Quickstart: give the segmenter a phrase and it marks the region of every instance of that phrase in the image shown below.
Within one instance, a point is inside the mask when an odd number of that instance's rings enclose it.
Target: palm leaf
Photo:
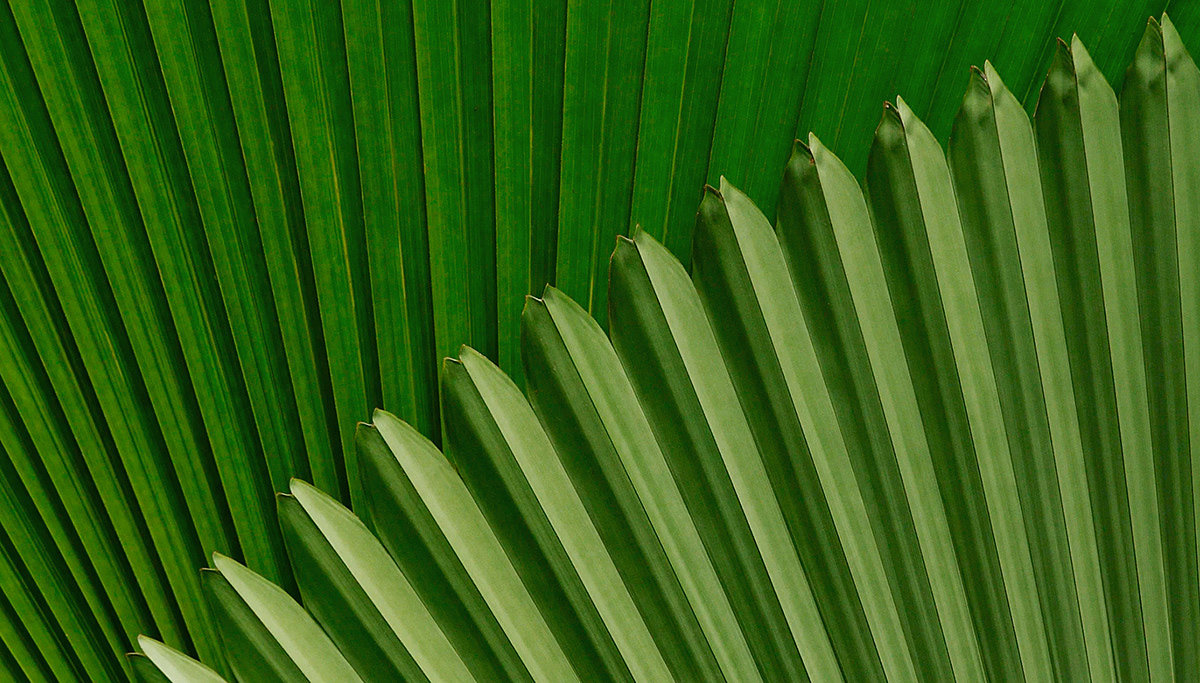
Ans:
[[[337,501],[298,481],[280,501],[283,528],[308,615],[282,591],[223,557],[206,584],[238,677],[321,677],[315,666],[349,666],[360,675],[437,679],[506,675],[513,678],[718,679],[1166,679],[1188,676],[1197,592],[1188,387],[1192,338],[1190,244],[1191,132],[1200,116],[1200,74],[1167,19],[1149,24],[1118,101],[1079,40],[1060,45],[1032,123],[990,63],[973,73],[946,153],[904,101],[886,108],[868,158],[866,191],[820,140],[796,145],[785,176],[775,228],[746,195],[725,180],[705,193],[696,219],[691,272],[645,231],[619,240],[610,262],[608,335],[584,308],[553,287],[528,302],[521,320],[528,399],[497,366],[467,347],[441,373],[446,455],[395,416],[378,411],[359,439],[369,520],[382,542]],[[146,654],[168,680],[190,682],[213,674],[148,640]]]
[[[1166,677],[1194,672],[1200,597],[1192,459],[1195,385],[1194,125],[1200,78],[1183,45],[1200,33],[1200,17],[1188,3],[1170,3],[1178,24],[1136,24],[1166,2],[760,2],[460,3],[270,0],[0,1],[0,661],[13,679],[159,680],[315,676],[378,678],[798,678]],[[878,101],[903,93],[869,144]],[[1052,36],[1074,32],[1095,50],[1053,45]],[[214,550],[233,559],[196,575]],[[777,207],[776,229],[754,206]]]

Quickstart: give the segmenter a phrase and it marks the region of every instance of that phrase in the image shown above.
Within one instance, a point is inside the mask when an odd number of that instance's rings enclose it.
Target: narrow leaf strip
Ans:
[[[807,147],[798,143],[786,173],[781,200],[778,232],[796,291],[801,294],[806,315],[813,320],[812,334],[832,335],[827,319],[832,318],[838,336],[824,343],[826,382],[831,382],[831,367],[853,371],[840,391],[859,402],[839,409],[841,421],[865,419],[864,429],[879,435],[865,438],[867,444],[888,442],[895,456],[884,451],[876,455],[881,472],[895,472],[901,486],[888,494],[891,506],[909,509],[917,545],[915,556],[904,564],[924,573],[908,578],[916,595],[907,599],[904,609],[906,631],[914,649],[921,654],[917,664],[931,676],[983,680],[984,670],[961,572],[961,559],[956,557],[951,526],[938,487],[937,466],[925,431],[909,365],[896,360],[903,352],[902,336],[890,298],[879,295],[887,289],[886,277],[863,194],[847,167],[814,136]],[[886,516],[898,520],[901,513],[889,510]]]
[[[515,385],[497,368],[476,352],[465,348],[461,360],[484,400],[554,529],[635,678],[652,680],[670,677],[669,672],[600,538],[549,441],[533,413]]]
[[[141,635],[138,639],[138,645],[147,658],[154,664],[171,683],[220,683],[225,680],[214,671],[201,663],[158,641]]]
[[[677,576],[725,676],[732,680],[754,680],[758,674],[751,652],[738,626],[734,607],[729,601],[705,549],[694,519],[689,515],[679,488],[657,443],[616,354],[597,323],[582,308],[556,289],[547,287],[544,302],[580,376],[599,417]]]
[[[214,553],[213,564],[249,607],[305,676],[312,680],[346,681],[353,682],[361,680],[346,660],[307,612],[284,591],[230,558]]]
[[[499,542],[461,480],[441,454],[411,427],[382,411],[375,413],[374,423],[408,476],[460,559],[533,675],[538,678],[560,681],[575,680],[576,676],[561,649],[506,556]]]

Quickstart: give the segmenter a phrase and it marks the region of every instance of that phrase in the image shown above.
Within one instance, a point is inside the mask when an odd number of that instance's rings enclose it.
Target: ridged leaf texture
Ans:
[[[1200,669],[1195,444],[1200,321],[1196,313],[1200,186],[1200,74],[1170,21],[1150,22],[1117,98],[1079,40],[1058,45],[1032,121],[990,63],[973,71],[946,152],[903,99],[885,108],[867,157],[865,188],[816,136],[795,145],[783,178],[775,225],[728,180],[705,190],[695,221],[690,270],[645,230],[619,239],[609,262],[607,331],[578,303],[554,286],[526,301],[520,322],[525,391],[482,354],[466,346],[441,369],[443,449],[391,413],[379,411],[356,434],[363,522],[331,496],[295,479],[277,507],[301,602],[224,555],[215,557],[203,583],[231,674],[241,680],[951,680],[1187,680]],[[133,668],[148,679],[205,682],[218,674],[147,638]]]
[[[1196,526],[1197,264],[1200,86],[1183,46],[1200,38],[1200,4],[1189,0],[511,0],[0,0],[0,678],[17,680],[568,679],[1194,678],[1200,667]],[[1142,19],[1169,9],[1178,29],[1152,23],[1139,46]],[[1092,51],[1055,45],[1052,37],[1076,32]],[[875,132],[880,101],[901,93]]]

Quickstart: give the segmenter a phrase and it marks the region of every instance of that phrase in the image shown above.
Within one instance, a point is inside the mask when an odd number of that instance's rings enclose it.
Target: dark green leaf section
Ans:
[[[561,166],[559,184],[557,255],[554,283],[582,304],[603,325],[608,317],[603,273],[615,238],[629,233],[635,165],[647,50],[647,36],[651,2],[647,0],[603,0],[599,2],[567,3]]]

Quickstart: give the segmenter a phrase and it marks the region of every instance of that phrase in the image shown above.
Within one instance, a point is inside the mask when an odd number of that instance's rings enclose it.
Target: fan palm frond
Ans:
[[[526,393],[486,357],[466,346],[441,371],[442,451],[408,423],[380,410],[356,435],[364,523],[335,499],[296,479],[277,504],[301,602],[232,559],[217,555],[203,582],[232,675],[241,680],[523,679],[746,680],[1169,680],[1197,672],[1198,577],[1193,439],[1200,320],[1194,315],[1200,178],[1200,75],[1170,21],[1151,22],[1128,70],[1120,102],[1078,39],[1058,46],[1032,122],[991,65],[973,72],[945,154],[934,135],[902,99],[886,107],[867,160],[865,192],[845,165],[816,138],[795,145],[781,186],[775,226],[729,181],[706,190],[697,215],[690,271],[646,231],[619,239],[609,265],[607,332],[582,306],[554,287],[526,302],[520,325]],[[208,680],[218,675],[156,641],[144,640],[134,670],[178,682]]]

